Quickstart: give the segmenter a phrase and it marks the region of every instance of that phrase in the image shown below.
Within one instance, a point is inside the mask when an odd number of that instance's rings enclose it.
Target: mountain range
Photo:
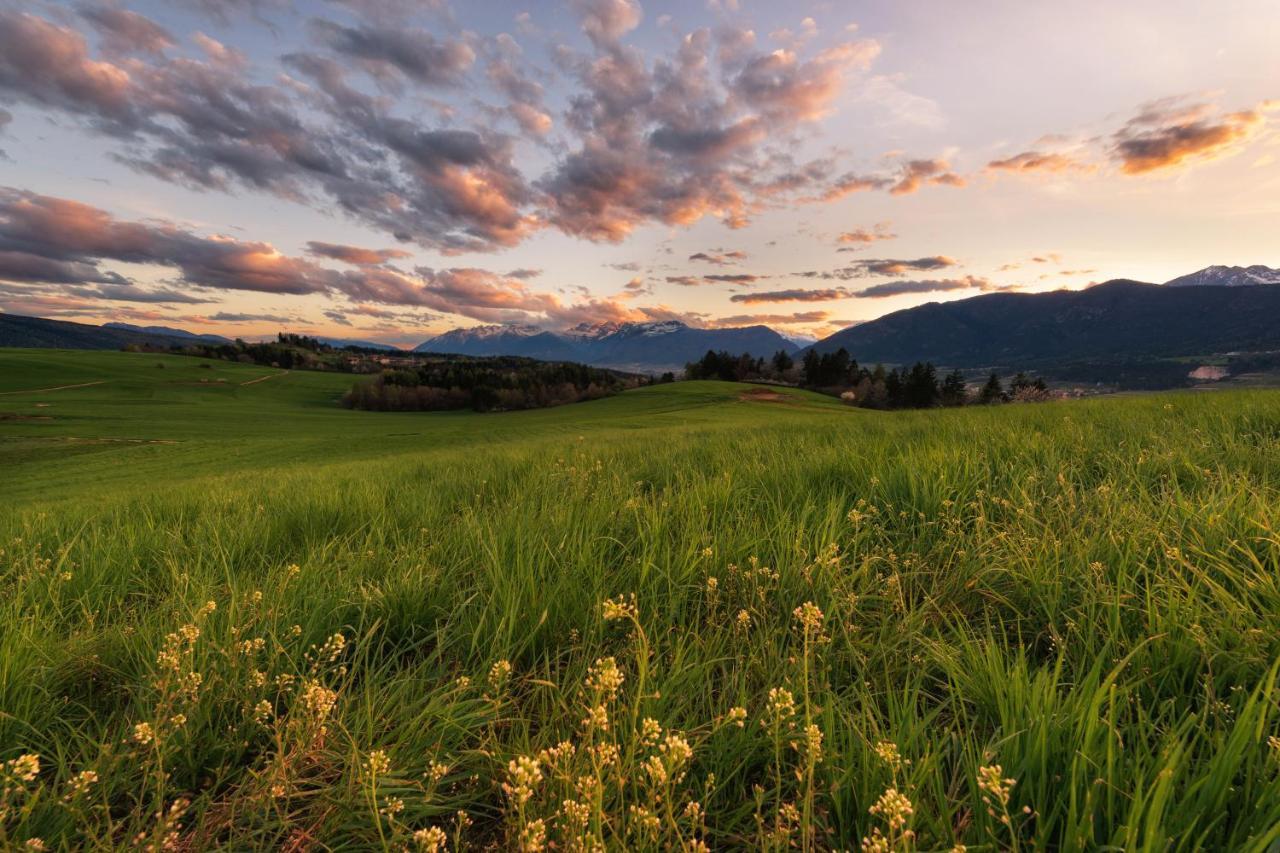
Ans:
[[[1280,270],[1258,265],[1246,267],[1212,266],[1161,285],[1116,279],[1081,290],[1038,293],[997,292],[944,303],[930,303],[899,311],[840,331],[801,350],[797,342],[764,325],[718,329],[696,328],[675,320],[638,323],[583,324],[559,333],[528,325],[487,325],[450,331],[423,342],[414,351],[476,355],[513,355],[650,372],[676,370],[713,349],[768,358],[780,350],[799,356],[805,351],[832,352],[842,347],[863,364],[902,364],[924,359],[949,368],[1035,369],[1057,364],[1140,359],[1163,359],[1227,353],[1280,351]],[[140,343],[162,346],[228,342],[225,338],[168,327],[112,323],[96,326],[0,313],[0,346],[109,349]],[[396,349],[374,342],[321,338],[330,345]]]
[[[531,326],[486,326],[452,330],[420,344],[414,351],[476,355],[517,355],[548,360],[574,361],[623,369],[678,370],[686,363],[699,359],[709,350],[726,350],[735,354],[748,352],[757,357],[770,357],[779,350],[794,354],[798,348],[794,342],[764,325],[719,329],[695,328],[675,319],[657,322],[582,324],[559,334]]]

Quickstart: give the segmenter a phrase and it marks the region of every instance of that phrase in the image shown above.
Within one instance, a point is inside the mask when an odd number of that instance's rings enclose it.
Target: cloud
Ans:
[[[1210,104],[1184,104],[1175,99],[1148,104],[1132,119],[1113,135],[1111,153],[1125,175],[1136,175],[1177,167],[1192,161],[1212,160],[1233,153],[1254,137],[1265,124],[1264,113],[1269,105],[1265,103],[1255,108],[1222,114]]]
[[[734,95],[772,120],[790,123],[816,120],[824,116],[840,91],[846,74],[854,68],[867,69],[879,54],[881,46],[872,39],[843,44],[823,51],[810,61],[802,61],[792,50],[779,50],[751,57],[730,85]]]
[[[128,283],[116,273],[100,271],[99,264],[104,261],[174,267],[184,283],[209,288],[292,294],[316,293],[326,289],[322,271],[310,263],[283,256],[267,243],[240,241],[225,237],[201,237],[170,224],[151,224],[119,221],[104,211],[81,203],[9,188],[0,188],[0,260],[8,260],[0,269],[0,280],[65,284]]]
[[[808,271],[795,274],[807,278],[832,279],[845,280],[875,276],[900,276],[910,272],[931,271],[956,266],[959,262],[952,258],[940,255],[911,259],[864,259],[855,261],[844,267],[824,272]]]
[[[665,282],[687,287],[693,287],[712,284],[724,283],[742,285],[748,285],[768,277],[754,274],[741,273],[736,274],[678,275],[665,277]]]
[[[823,322],[829,318],[829,312],[819,310],[789,314],[743,314],[720,317],[715,320],[713,325],[727,327],[735,327],[751,325],[782,325],[782,326]]]
[[[207,320],[218,322],[232,323],[265,322],[285,324],[290,324],[300,322],[299,318],[276,314],[263,313],[259,314],[246,313],[219,312],[209,316]]]
[[[940,105],[932,99],[907,91],[902,85],[903,79],[901,75],[874,75],[860,87],[859,99],[878,105],[886,114],[889,123],[938,130],[946,124]]]
[[[1267,123],[1267,114],[1278,106],[1275,101],[1263,101],[1248,109],[1225,113],[1217,104],[1189,101],[1186,97],[1176,96],[1154,101],[1141,106],[1135,115],[1107,136],[1073,140],[1068,136],[1055,135],[1042,140],[1043,147],[1069,147],[1065,150],[1043,150],[1039,146],[1008,157],[988,162],[987,171],[1013,174],[1093,172],[1109,163],[1119,167],[1119,174],[1131,176],[1186,168],[1197,162],[1211,161],[1240,151],[1261,134]]]
[[[1041,172],[1057,173],[1087,167],[1067,155],[1053,152],[1043,152],[1028,150],[1007,158],[994,160],[988,163],[987,170],[1022,173]]]
[[[487,66],[488,80],[509,100],[508,113],[525,134],[537,138],[545,136],[554,127],[554,121],[544,104],[544,90],[528,71],[518,68],[510,56],[500,54],[490,59]]]
[[[917,294],[970,289],[977,289],[985,292],[997,289],[988,279],[970,276],[958,279],[892,281],[868,287],[850,294],[857,298],[883,298],[911,294]]]
[[[886,222],[878,223],[871,229],[861,227],[839,234],[836,239],[836,243],[848,246],[859,247],[879,241],[897,239],[897,234],[890,231],[890,224]],[[850,248],[841,251],[854,250]]]
[[[449,255],[513,247],[546,227],[593,241],[619,241],[643,225],[685,226],[711,216],[736,229],[764,210],[802,200],[803,192],[831,197],[862,187],[903,193],[922,184],[962,183],[941,161],[914,161],[868,178],[838,178],[832,159],[797,160],[806,127],[829,114],[852,77],[871,66],[880,50],[873,40],[851,40],[818,49],[759,50],[749,30],[701,29],[684,34],[667,50],[650,55],[624,41],[643,18],[634,0],[573,0],[585,37],[584,49],[555,46],[552,71],[532,66],[511,37],[439,36],[383,13],[366,14],[367,0],[345,0],[355,23],[315,19],[307,27],[313,43],[281,57],[285,73],[272,75],[210,37],[196,34],[194,56],[180,55],[170,35],[147,18],[108,6],[88,7],[80,19],[0,11],[0,99],[72,118],[82,130],[114,141],[114,159],[145,174],[186,187],[232,193],[247,189],[339,214],[396,239]],[[190,0],[228,17],[288,6],[246,0]],[[567,89],[555,99],[565,110],[553,119],[541,82],[556,77]],[[528,175],[516,162],[525,138],[536,140],[548,156],[531,159]],[[449,101],[428,101],[423,87],[459,90]],[[70,22],[96,28],[98,52]],[[472,74],[482,53],[485,75]]]
[[[767,292],[748,293],[736,294],[730,297],[731,302],[748,304],[794,302],[819,302],[846,298],[853,294],[845,288],[834,288],[832,289],[791,289]]]
[[[0,96],[78,117],[87,129],[121,141],[117,160],[166,181],[223,192],[246,186],[292,200],[330,206],[401,239],[449,252],[484,250],[516,244],[538,225],[525,209],[534,198],[513,162],[512,140],[482,129],[431,128],[390,113],[391,103],[348,86],[342,66],[319,55],[292,54],[285,63],[312,84],[293,78],[280,88],[258,84],[244,70],[224,63],[161,56],[118,63],[93,59],[81,34],[29,14],[0,11]]]
[[[894,185],[895,181],[889,178],[851,173],[846,173],[838,178],[825,188],[819,196],[808,199],[812,201],[835,201],[855,193],[869,191],[888,189]]]
[[[506,273],[506,277],[514,279],[526,280],[538,277],[542,274],[542,270],[534,268],[518,268]]]
[[[917,191],[925,184],[961,187],[966,185],[966,179],[951,171],[947,161],[938,159],[921,159],[908,161],[902,164],[897,181],[888,189],[891,195],[911,194]]]
[[[867,41],[838,45],[808,57],[793,51],[758,52],[752,38],[698,29],[682,37],[672,52],[649,63],[639,50],[621,42],[621,37],[637,24],[638,7],[630,3],[596,0],[575,3],[594,51],[583,56],[564,46],[559,50],[560,66],[581,88],[571,97],[565,125],[576,143],[535,186],[546,195],[546,220],[569,234],[596,241],[619,242],[644,223],[686,226],[705,217],[717,217],[729,228],[743,227],[766,204],[821,179],[822,171],[795,164],[784,152],[788,133],[827,114],[851,69],[870,63],[879,49]],[[766,150],[770,138],[783,144]]]
[[[335,244],[317,241],[308,241],[307,248],[308,254],[332,259],[355,265],[380,265],[394,259],[403,259],[411,257],[411,253],[395,249],[370,249],[341,244]]]
[[[835,201],[858,192],[887,190],[891,195],[905,195],[915,193],[926,185],[964,187],[967,183],[966,179],[952,170],[948,162],[941,159],[912,159],[898,163],[893,169],[882,174],[845,173],[826,185],[818,195],[803,199],[810,202],[826,202]]]
[[[393,85],[406,78],[427,86],[448,87],[460,85],[466,72],[475,61],[475,54],[471,47],[460,41],[440,40],[427,31],[413,28],[372,26],[346,27],[330,21],[316,19],[311,22],[311,28],[321,42],[340,55],[354,60],[368,73],[380,82]]]
[[[688,261],[699,261],[720,266],[731,265],[748,258],[747,253],[738,250],[730,251],[716,250],[711,252],[696,252],[688,257]]]
[[[79,8],[79,14],[94,26],[100,36],[104,50],[113,55],[124,56],[135,53],[160,54],[175,45],[175,39],[165,28],[139,13],[106,5],[84,5]]]
[[[572,0],[571,6],[580,15],[582,30],[597,47],[608,48],[616,44],[621,37],[638,26],[643,16],[640,4],[634,0]]]
[[[103,120],[122,121],[130,119],[133,109],[130,99],[132,84],[129,73],[114,64],[90,60],[84,37],[67,28],[59,27],[33,15],[0,10],[0,89],[7,90],[36,105],[76,111],[88,104]]]

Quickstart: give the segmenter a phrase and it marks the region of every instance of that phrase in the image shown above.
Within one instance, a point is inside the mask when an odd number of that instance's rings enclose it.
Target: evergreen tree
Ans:
[[[998,373],[992,372],[988,380],[983,387],[979,395],[979,402],[985,404],[993,404],[1005,401],[1005,394]]]
[[[942,385],[941,394],[943,405],[952,406],[964,405],[967,397],[967,387],[963,376],[959,370],[953,370],[944,380]]]

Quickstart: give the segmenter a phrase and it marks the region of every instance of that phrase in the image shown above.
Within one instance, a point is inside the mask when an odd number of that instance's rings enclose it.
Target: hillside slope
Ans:
[[[193,342],[194,337],[162,334],[135,327],[111,326],[100,326],[4,313],[0,313],[0,347],[42,348],[97,350],[114,350],[130,344],[146,344],[165,347],[187,345]]]

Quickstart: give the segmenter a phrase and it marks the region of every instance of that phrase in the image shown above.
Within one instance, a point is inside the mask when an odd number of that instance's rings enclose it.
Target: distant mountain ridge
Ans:
[[[120,322],[107,322],[101,328],[109,329],[118,329],[130,332],[169,337],[188,339],[201,342],[217,344],[231,344],[232,340],[216,334],[203,334],[193,333],[182,329],[164,326],[141,326]]]
[[[1225,286],[1221,284],[1184,284],[1168,286],[1115,279],[1083,290],[1040,293],[991,293],[946,303],[930,303],[890,314],[831,335],[809,348],[817,352],[831,352],[843,347],[859,362],[903,364],[920,360],[957,368],[1001,367],[1013,368],[1105,358],[1164,358],[1218,353],[1280,351],[1280,286],[1258,283],[1254,286]]]
[[[453,330],[425,341],[414,352],[458,353],[472,355],[518,355],[549,360],[564,360],[611,367],[679,370],[685,363],[699,359],[709,350],[726,350],[733,353],[749,352],[754,356],[768,358],[779,350],[794,353],[798,346],[774,330],[762,325],[721,329],[695,328],[677,320],[655,322],[583,324],[561,333],[555,333],[531,326],[484,326]]]

